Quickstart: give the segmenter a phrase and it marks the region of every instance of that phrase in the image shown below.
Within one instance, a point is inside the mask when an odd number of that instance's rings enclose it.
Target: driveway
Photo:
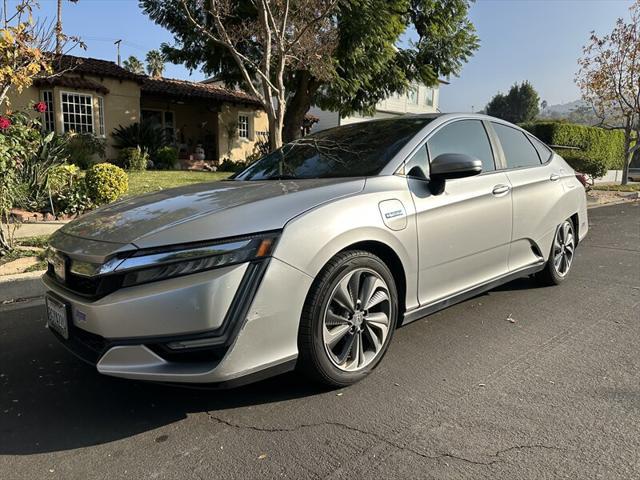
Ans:
[[[42,301],[0,308],[0,479],[109,479],[132,478],[185,479],[322,478],[340,479],[433,478],[441,479],[476,478],[532,479],[551,478],[640,478],[640,206],[636,203],[591,209],[591,233],[578,249],[571,278],[558,288],[540,288],[530,279],[521,279],[399,329],[383,363],[367,380],[344,390],[328,391],[309,386],[292,374],[231,391],[188,390],[102,377],[67,353],[45,328]]]

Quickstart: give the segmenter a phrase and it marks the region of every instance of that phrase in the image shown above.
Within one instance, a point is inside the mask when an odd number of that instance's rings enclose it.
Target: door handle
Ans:
[[[552,173],[550,176],[550,181],[556,181],[560,179],[560,175],[556,174],[557,173]]]
[[[492,191],[493,195],[497,195],[496,196],[508,193],[510,191],[511,187],[507,186],[509,185],[500,184],[495,186],[494,187]]]

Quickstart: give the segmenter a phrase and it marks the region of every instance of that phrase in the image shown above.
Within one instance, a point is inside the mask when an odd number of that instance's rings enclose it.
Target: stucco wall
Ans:
[[[140,87],[138,83],[131,81],[85,76],[85,78],[95,81],[105,86],[110,91],[106,95],[89,90],[55,86],[38,88],[34,86],[24,90],[21,94],[10,94],[11,108],[15,110],[29,107],[34,103],[41,100],[41,91],[46,90],[53,91],[55,122],[55,132],[64,133],[61,100],[61,93],[66,92],[80,93],[92,95],[93,105],[93,115],[94,133],[98,135],[99,118],[98,97],[103,97],[104,111],[105,138],[107,143],[107,158],[113,158],[117,157],[117,151],[113,146],[113,139],[111,135],[112,130],[120,125],[126,126],[139,121]]]
[[[254,107],[240,106],[228,104],[223,104],[218,115],[219,155],[219,159],[229,158],[235,161],[245,161],[247,157],[253,153],[256,142],[261,139],[257,132],[268,132],[268,119],[265,111],[258,110]],[[247,115],[249,118],[249,139],[238,138],[237,133],[237,123],[239,114]],[[229,136],[229,126],[235,126],[235,136]]]

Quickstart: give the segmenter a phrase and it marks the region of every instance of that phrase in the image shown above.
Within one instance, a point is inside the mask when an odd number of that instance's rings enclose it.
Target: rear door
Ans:
[[[471,155],[481,160],[483,164],[483,173],[472,177],[448,180],[443,193],[439,195],[431,195],[424,179],[407,179],[415,205],[418,237],[418,296],[421,305],[428,305],[507,273],[507,260],[511,235],[511,196],[509,183],[505,173],[497,170],[492,146],[484,124],[479,119],[454,121],[443,126],[428,139],[426,146],[420,147],[406,166],[407,173],[413,165],[420,165],[428,175],[428,161],[444,153],[461,153]]]
[[[508,178],[512,188],[513,212],[513,223],[511,243],[508,262],[510,271],[516,271],[540,262],[549,252],[542,252],[542,245],[549,245],[548,237],[553,235],[560,221],[557,217],[561,209],[556,208],[563,196],[564,188],[561,181],[564,174],[562,167],[551,162],[552,152],[543,144],[523,131],[507,124],[491,122],[491,126],[500,144]]]

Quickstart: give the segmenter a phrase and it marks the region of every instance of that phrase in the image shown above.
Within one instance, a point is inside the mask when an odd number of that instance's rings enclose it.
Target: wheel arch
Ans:
[[[373,254],[380,258],[390,270],[393,276],[398,294],[398,303],[399,319],[400,321],[406,309],[407,279],[405,269],[400,258],[393,248],[383,242],[376,240],[366,240],[354,243],[343,248],[340,252],[352,250],[362,250]]]

